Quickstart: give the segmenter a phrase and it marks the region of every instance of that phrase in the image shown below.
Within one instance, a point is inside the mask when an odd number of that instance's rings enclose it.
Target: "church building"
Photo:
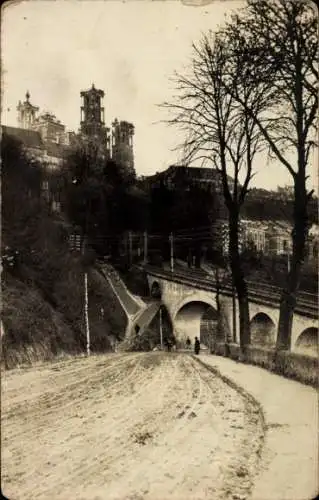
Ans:
[[[89,90],[79,92],[82,101],[81,110],[80,127],[78,133],[67,131],[65,125],[53,114],[47,111],[39,112],[39,107],[31,103],[29,90],[27,91],[24,102],[19,101],[17,108],[18,114],[17,119],[18,127],[2,126],[1,130],[2,134],[16,138],[23,146],[30,157],[40,161],[44,168],[48,173],[49,180],[50,174],[59,169],[68,153],[81,142],[95,142],[103,156],[108,159],[112,159],[123,166],[127,171],[134,172],[133,142],[134,126],[128,122],[115,120],[112,124],[112,132],[105,125],[104,107],[101,102],[105,95],[103,90],[95,88],[93,83]],[[49,181],[44,181],[43,190],[46,197],[51,198],[50,192]],[[60,210],[60,203],[54,199],[51,203],[55,210]]]

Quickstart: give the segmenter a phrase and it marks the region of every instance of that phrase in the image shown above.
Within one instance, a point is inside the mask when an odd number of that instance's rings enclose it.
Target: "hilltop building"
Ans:
[[[215,192],[222,195],[223,190],[221,174],[216,168],[199,168],[182,165],[171,165],[164,171],[151,176],[146,176],[141,179],[142,182],[147,189],[151,189],[163,185],[171,190],[175,190],[184,189],[189,190],[191,184],[206,188],[213,192]],[[228,180],[231,190],[233,187],[233,179],[228,176]]]
[[[101,153],[119,163],[129,170],[134,170],[133,138],[134,132],[134,125],[128,122],[115,120],[112,124],[112,135],[109,128],[105,126],[105,114],[102,100],[105,94],[103,90],[95,88],[93,83],[91,89],[79,92],[82,99],[80,125],[78,133],[67,131],[65,125],[53,114],[46,111],[39,114],[39,107],[30,102],[30,93],[26,92],[26,98],[24,102],[19,101],[17,108],[18,114],[17,119],[18,127],[2,127],[3,133],[17,138],[31,155],[38,159],[48,167],[55,168],[60,165],[68,152],[81,141],[93,141],[99,146]]]
[[[1,126],[2,134],[16,138],[23,146],[30,157],[41,162],[48,174],[53,172],[61,166],[67,154],[81,142],[95,142],[101,154],[107,159],[111,158],[118,162],[129,171],[134,171],[133,139],[134,127],[130,122],[114,120],[113,124],[111,144],[110,128],[105,126],[104,108],[101,104],[105,94],[103,90],[96,88],[93,83],[89,90],[79,92],[82,100],[79,132],[67,131],[65,125],[53,114],[46,111],[39,113],[39,107],[31,103],[28,90],[23,102],[19,101],[17,108],[18,114],[17,119],[18,127]],[[43,182],[43,190],[46,197],[51,199],[49,176],[48,179]],[[56,211],[60,209],[60,202],[53,196],[52,205]]]
[[[129,172],[133,172],[134,170],[133,138],[134,132],[134,127],[131,123],[124,121],[119,121],[116,118],[112,124],[112,159],[117,163],[121,165]]]
[[[26,150],[32,158],[39,160],[49,170],[53,170],[61,165],[66,153],[72,145],[75,134],[71,132],[67,132],[65,126],[52,114],[48,112],[44,112],[37,116],[40,107],[31,104],[29,92],[26,92],[26,100],[22,103],[20,100],[17,107],[18,115],[17,119],[19,127],[12,127],[2,126],[2,133],[15,138],[22,143]]]

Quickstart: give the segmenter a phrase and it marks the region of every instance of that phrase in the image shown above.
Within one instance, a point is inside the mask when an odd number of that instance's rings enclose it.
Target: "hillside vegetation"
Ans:
[[[71,253],[69,247],[69,228],[61,216],[52,213],[48,204],[41,195],[41,187],[43,172],[40,165],[27,158],[19,144],[9,138],[2,142],[2,255],[2,318],[5,334],[2,338],[2,359],[6,368],[11,368],[21,364],[51,359],[55,356],[69,354],[79,354],[86,351],[86,340],[83,311],[84,299],[84,270],[88,271],[89,311],[91,342],[91,350],[95,352],[109,350],[114,340],[124,335],[126,324],[126,317],[108,284],[94,267],[94,257],[84,259],[77,253]]]

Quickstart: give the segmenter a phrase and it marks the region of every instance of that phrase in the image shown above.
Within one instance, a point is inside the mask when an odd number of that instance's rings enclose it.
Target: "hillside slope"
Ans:
[[[9,137],[3,139],[1,152],[2,168],[1,189],[2,213],[1,242],[2,272],[1,276],[2,296],[1,320],[5,334],[1,338],[2,350],[2,361],[7,369],[21,364],[50,359],[61,354],[86,352],[86,336],[84,326],[84,272],[88,271],[89,313],[91,336],[91,348],[93,352],[109,350],[115,339],[123,337],[126,326],[126,316],[108,283],[99,274],[94,268],[94,254],[88,250],[85,256],[70,251],[69,236],[73,229],[66,221],[64,215],[52,211],[49,194],[45,189],[45,170],[43,166],[28,156],[21,145]]]
[[[53,293],[49,294],[38,285],[31,280],[27,282],[7,274],[6,278],[3,283],[2,304],[2,318],[5,334],[2,339],[2,358],[5,368],[12,368],[18,365],[50,360],[57,356],[86,352],[86,338],[84,327],[83,305],[84,301],[83,272],[78,262],[74,259],[70,259],[73,265],[62,279],[55,284]],[[100,277],[99,273],[92,267],[88,273],[90,339],[92,352],[104,352],[111,349],[115,339],[123,338],[126,326],[126,316],[108,283]]]

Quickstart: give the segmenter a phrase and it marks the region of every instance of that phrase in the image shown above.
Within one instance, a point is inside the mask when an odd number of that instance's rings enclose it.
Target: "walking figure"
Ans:
[[[200,342],[197,337],[195,337],[195,341],[194,348],[195,354],[198,355],[200,350]]]
[[[172,347],[172,344],[170,340],[168,338],[165,343],[167,348],[167,351],[170,352]]]
[[[186,348],[189,349],[191,348],[191,341],[189,337],[187,337],[186,342]]]

